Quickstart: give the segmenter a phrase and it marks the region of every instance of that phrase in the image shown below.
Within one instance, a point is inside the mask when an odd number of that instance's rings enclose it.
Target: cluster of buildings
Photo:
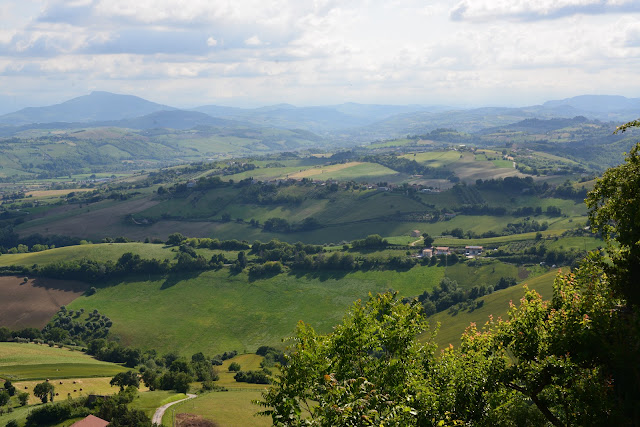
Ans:
[[[430,258],[433,256],[446,255],[450,255],[454,252],[450,247],[438,246],[439,247],[424,248],[418,256],[423,258],[427,257]],[[465,246],[465,251],[464,253],[467,258],[475,258],[483,253],[483,246]]]

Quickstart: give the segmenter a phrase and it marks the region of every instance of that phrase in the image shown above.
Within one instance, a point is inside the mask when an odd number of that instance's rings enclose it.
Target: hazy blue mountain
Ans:
[[[518,108],[486,107],[466,110],[453,110],[441,112],[420,112],[396,115],[377,122],[364,129],[360,129],[360,137],[377,137],[378,139],[424,134],[439,128],[447,128],[472,133],[488,128],[507,125],[529,118],[538,117],[537,113]]]
[[[302,129],[314,132],[326,134],[364,127],[380,120],[399,114],[420,111],[441,111],[445,107],[427,107],[415,105],[380,105],[348,103],[338,105],[299,107],[289,104],[280,104],[251,109],[244,109],[211,105],[197,107],[193,109],[216,117],[239,120],[261,125],[292,129]]]
[[[240,122],[213,117],[204,113],[193,111],[174,110],[170,111],[160,111],[139,117],[132,118],[114,121],[96,122],[90,123],[91,126],[105,126],[126,128],[133,129],[142,129],[165,128],[180,130],[190,129],[199,126],[226,127],[234,127],[246,125]]]
[[[170,111],[159,111],[144,116],[119,120],[103,121],[81,122],[67,122],[35,123],[18,126],[0,126],[0,136],[10,136],[31,129],[54,129],[58,130],[81,129],[86,129],[104,127],[111,127],[141,130],[164,128],[179,130],[185,130],[203,126],[215,128],[257,128],[257,126],[241,122],[212,117],[206,114],[193,111],[175,110]]]
[[[372,104],[344,103],[346,104],[335,105],[334,108],[338,111],[342,113],[357,117],[366,117],[373,120],[381,120],[396,115],[417,112],[438,112],[451,110],[451,107],[443,106],[431,106],[409,105],[386,105]]]
[[[196,107],[192,110],[205,113],[215,117],[249,122],[256,125],[290,129],[301,129],[321,133],[327,133],[342,129],[363,126],[374,121],[365,118],[342,113],[331,107],[297,107],[287,104],[277,104],[279,105],[268,106],[252,109],[241,109],[228,107],[210,106]]]
[[[232,117],[238,115],[244,114],[247,110],[242,108],[232,107],[213,105],[204,105],[194,108],[190,109],[190,111],[195,111],[199,112],[215,117],[223,118],[226,117]]]
[[[586,110],[581,108],[589,107],[587,95],[582,101],[576,103],[560,101],[554,101],[538,105],[517,108],[495,107],[489,107],[443,111],[415,112],[395,115],[351,132],[350,136],[361,141],[377,139],[385,139],[405,136],[409,134],[425,134],[439,128],[449,128],[471,133],[481,132],[503,127],[529,119],[537,119],[541,120],[558,119],[558,122],[545,122],[545,126],[561,125],[563,119],[573,119],[580,116],[584,119],[622,123],[640,116],[640,108],[611,111],[603,111],[607,108],[613,108],[614,104],[602,105],[600,111]],[[616,105],[634,105],[635,100],[629,100]]]
[[[581,126],[587,123],[591,123],[601,125],[602,122],[595,120],[590,120],[583,116],[578,116],[571,118],[555,118],[545,119],[533,118],[527,119],[514,123],[503,126],[495,127],[484,129],[478,132],[480,134],[487,135],[503,129],[533,134],[543,134],[552,131],[562,129],[569,127]]]
[[[133,95],[122,95],[97,91],[87,95],[78,97],[59,104],[43,107],[30,107],[11,113],[0,116],[0,124],[12,125],[17,126],[30,123],[75,122],[106,121],[138,117],[162,110],[175,110],[175,108],[151,102]]]
[[[75,98],[63,103],[46,107],[26,108],[16,112],[0,116],[0,125],[4,136],[37,122],[40,128],[53,128],[51,122],[81,124],[77,127],[117,126],[138,129],[160,128],[189,129],[195,126],[243,126],[306,130],[337,142],[363,142],[404,136],[408,134],[424,134],[439,128],[452,128],[466,132],[476,132],[486,129],[503,126],[529,119],[572,118],[578,116],[604,121],[623,122],[640,116],[640,98],[628,98],[621,96],[587,95],[545,102],[544,104],[518,108],[492,107],[465,109],[440,106],[363,104],[352,103],[324,106],[299,107],[289,104],[280,104],[254,108],[240,108],[212,105],[204,105],[187,111],[151,102],[135,96],[121,95],[105,92],[94,92],[89,95]]]
[[[585,112],[600,113],[610,113],[635,112],[640,117],[640,98],[628,98],[623,96],[601,95],[582,95],[561,100],[554,100],[545,102],[542,107],[549,108],[555,108],[564,106],[568,106]]]

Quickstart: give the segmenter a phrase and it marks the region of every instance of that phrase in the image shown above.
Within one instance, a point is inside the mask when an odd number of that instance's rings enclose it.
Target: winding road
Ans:
[[[176,404],[187,400],[192,399],[198,397],[194,394],[187,394],[187,397],[183,399],[168,403],[158,408],[154,414],[152,419],[152,423],[155,424],[159,425],[162,423],[162,419],[165,412],[169,407]]]

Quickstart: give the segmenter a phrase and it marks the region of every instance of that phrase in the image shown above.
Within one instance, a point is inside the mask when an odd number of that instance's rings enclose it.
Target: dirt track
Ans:
[[[80,282],[49,279],[31,279],[24,283],[22,277],[8,276],[0,276],[0,326],[6,326],[12,329],[31,327],[42,328],[58,310],[60,306],[66,305],[84,293],[88,285]]]
[[[152,419],[152,423],[160,425],[162,423],[162,419],[165,412],[167,408],[176,404],[187,400],[192,399],[198,397],[194,394],[187,394],[187,397],[183,399],[168,403],[158,408],[154,414]]]

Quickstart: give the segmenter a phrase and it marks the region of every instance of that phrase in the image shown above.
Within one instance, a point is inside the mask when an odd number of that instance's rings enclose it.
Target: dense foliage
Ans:
[[[589,195],[586,202],[590,209],[589,218],[593,229],[600,232],[607,243],[607,252],[613,264],[604,267],[615,287],[630,304],[640,305],[640,287],[637,282],[640,274],[640,144],[632,148],[623,165],[608,170],[597,181],[593,191]]]

